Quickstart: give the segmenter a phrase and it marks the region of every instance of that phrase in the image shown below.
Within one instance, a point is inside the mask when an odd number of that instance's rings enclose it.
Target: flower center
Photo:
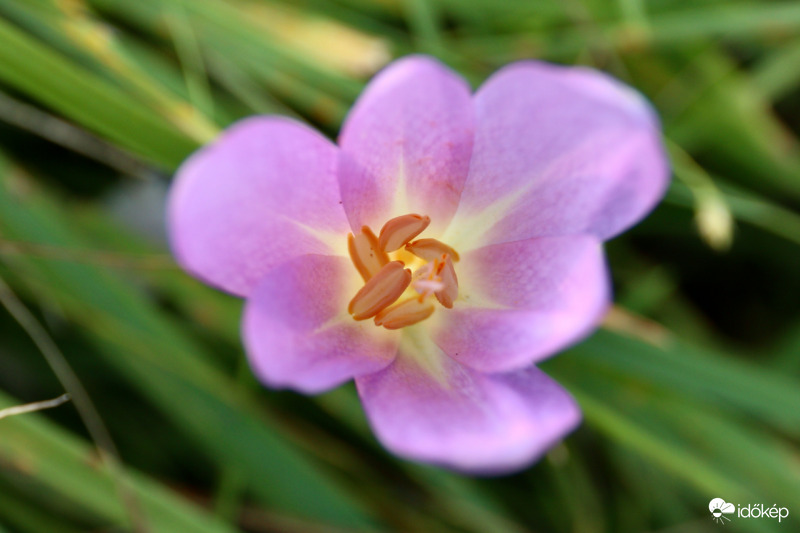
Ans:
[[[390,219],[383,227],[377,237],[367,225],[362,227],[359,234],[348,234],[348,249],[352,261],[365,283],[349,303],[348,310],[355,320],[374,319],[375,324],[390,329],[397,329],[415,324],[431,316],[436,308],[435,301],[447,308],[451,308],[458,295],[458,283],[454,267],[459,258],[455,250],[440,241],[430,238],[413,240],[426,229],[430,222],[430,217],[413,214],[409,214]]]

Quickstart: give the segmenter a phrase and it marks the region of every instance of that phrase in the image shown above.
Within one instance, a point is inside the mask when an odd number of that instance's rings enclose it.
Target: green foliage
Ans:
[[[541,2],[493,0],[0,0],[0,277],[27,308],[44,328],[31,338],[10,314],[0,310],[0,408],[56,397],[65,391],[36,347],[51,340],[74,369],[118,448],[119,459],[92,439],[82,422],[94,418],[76,401],[46,412],[0,418],[0,533],[104,531],[209,532],[254,531],[552,531],[556,532],[715,531],[706,506],[711,498],[789,507],[787,521],[749,519],[746,531],[788,531],[800,527],[800,248],[800,9],[795,2],[588,0]],[[256,112],[298,116],[333,136],[367,78],[391,58],[414,51],[438,55],[476,85],[505,62],[530,57],[596,66],[637,87],[656,105],[663,122],[676,177],[664,203],[646,222],[608,245],[619,305],[600,332],[542,366],[573,393],[584,409],[584,426],[529,471],[500,479],[472,478],[395,459],[371,435],[351,386],[313,398],[261,389],[249,372],[239,341],[239,302],[189,279],[172,263],[162,239],[135,229],[162,210],[138,199],[137,191],[157,189],[188,154],[236,119]]]

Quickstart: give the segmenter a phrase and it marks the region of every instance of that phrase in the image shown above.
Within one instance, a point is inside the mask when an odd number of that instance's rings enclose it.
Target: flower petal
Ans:
[[[243,335],[248,354],[255,373],[267,384],[274,387],[287,387],[307,393],[316,393],[334,387],[356,376],[381,370],[393,360],[397,351],[398,333],[376,327],[371,321],[355,322],[347,312],[347,303],[359,286],[361,280],[349,260],[337,256],[303,255],[281,264],[268,273],[246,303],[243,320]]]
[[[434,59],[421,56],[412,56],[395,62],[383,71],[369,84],[346,119],[340,138],[342,154],[340,181],[343,202],[352,228],[356,231],[364,224],[379,228],[390,218],[411,213],[431,216],[431,227],[437,231],[446,227],[456,210],[460,193],[468,171],[473,139],[473,111],[469,87],[465,81]]]
[[[184,268],[211,284],[240,296],[247,296],[269,269],[290,258],[304,253],[329,253],[338,245],[346,256],[346,233],[349,229],[341,203],[336,175],[337,149],[332,143],[306,126],[288,119],[265,117],[256,117],[241,121],[227,130],[211,145],[195,153],[178,171],[168,206],[170,239],[175,255]],[[333,241],[333,234],[342,242]]]
[[[638,93],[603,73],[583,68],[573,68],[526,61],[502,69],[488,80],[475,95],[476,132],[469,177],[464,187],[458,212],[444,240],[458,250],[539,236],[590,233],[604,239],[612,237],[633,224],[649,212],[664,193],[669,175],[668,166],[661,141],[657,119],[649,105]]]
[[[435,342],[451,357],[477,370],[487,372],[501,372],[524,367],[547,357],[584,336],[597,326],[610,302],[610,281],[600,243],[594,236],[546,237],[488,246],[466,253],[458,266],[461,296],[452,310],[436,315],[432,331]]]
[[[580,419],[580,411],[573,399],[554,381],[534,367],[507,374],[482,374],[457,363],[440,352],[414,355],[401,351],[394,363],[378,373],[356,378],[357,387],[372,427],[381,442],[394,453],[411,459],[429,462],[472,473],[499,474],[523,468],[539,457],[577,425]],[[438,357],[440,365],[438,372],[431,374],[417,357]]]

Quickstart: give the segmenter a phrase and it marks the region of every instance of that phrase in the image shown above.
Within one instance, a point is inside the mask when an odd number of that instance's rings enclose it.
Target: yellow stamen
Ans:
[[[443,254],[441,260],[438,273],[444,286],[442,290],[437,291],[435,295],[438,301],[446,308],[452,308],[454,302],[458,296],[458,282],[452,260],[448,254]]]
[[[398,329],[415,324],[429,317],[434,311],[436,306],[431,302],[422,302],[415,298],[411,298],[382,310],[375,318],[375,324],[390,329]]]
[[[368,226],[363,226],[359,235],[348,234],[348,249],[352,261],[366,283],[374,276],[389,262],[389,257],[379,246],[377,237]]]
[[[460,258],[456,251],[449,246],[436,239],[430,238],[424,238],[406,244],[405,249],[415,255],[427,261],[432,261],[440,257],[444,254],[448,254],[452,259],[453,262],[458,262]]]
[[[452,308],[458,296],[458,280],[453,266],[459,259],[458,253],[449,246],[435,239],[427,238],[410,242],[430,224],[430,217],[416,214],[408,214],[391,219],[383,226],[377,238],[368,226],[363,226],[360,232],[348,235],[348,249],[352,262],[366,283],[349,302],[348,311],[356,321],[374,317],[375,324],[390,329],[399,329],[423,321],[434,312],[436,305],[433,295],[443,307]]]
[[[386,252],[394,252],[409,242],[427,228],[430,223],[430,217],[413,214],[409,214],[397,217],[390,220],[384,225],[380,232],[379,239],[380,248]]]
[[[399,261],[394,261],[387,264],[360,289],[349,303],[348,310],[355,320],[364,320],[374,316],[397,300],[411,283],[411,271],[404,268],[404,264]]]

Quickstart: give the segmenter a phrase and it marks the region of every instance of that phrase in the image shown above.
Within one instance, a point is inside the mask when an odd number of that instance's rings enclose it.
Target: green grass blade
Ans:
[[[54,51],[37,42],[4,20],[0,19],[0,79],[12,86],[120,145],[168,168],[174,167],[197,146],[153,113],[146,111],[131,98],[79,66],[71,63]]]
[[[29,414],[6,419],[1,422],[3,437],[0,441],[0,457],[9,464],[27,465],[25,471],[37,483],[84,510],[96,519],[102,519],[109,525],[124,523],[123,512],[113,488],[112,478],[107,470],[98,465],[93,447],[47,421],[40,414]],[[129,470],[127,478],[130,485],[142,507],[145,520],[154,532],[169,533],[179,531],[189,533],[229,533],[235,530],[151,480]],[[0,406],[5,407],[20,403],[0,393]]]
[[[370,521],[358,504],[324,473],[283,439],[279,430],[270,424],[259,407],[244,396],[234,382],[211,364],[213,357],[185,334],[138,291],[104,269],[91,265],[17,257],[8,264],[33,293],[58,302],[70,320],[81,326],[87,337],[98,345],[107,362],[187,433],[212,457],[239,465],[249,476],[249,485],[262,500],[287,512],[352,527],[362,527]],[[56,206],[32,197],[15,197],[8,181],[9,173],[4,172],[5,180],[0,188],[0,226],[5,237],[19,241],[65,246],[82,247],[82,239],[58,213]]]
[[[601,330],[588,340],[570,351],[566,356],[555,359],[547,364],[567,380],[580,379],[582,383],[588,376],[582,377],[575,367],[567,374],[569,365],[581,364],[613,376],[623,376],[636,382],[646,382],[666,390],[680,390],[683,394],[733,413],[748,413],[792,435],[800,435],[800,412],[794,407],[800,404],[800,384],[796,378],[774,372],[765,367],[689,345],[674,338],[669,339],[665,347],[658,347],[640,340]]]

